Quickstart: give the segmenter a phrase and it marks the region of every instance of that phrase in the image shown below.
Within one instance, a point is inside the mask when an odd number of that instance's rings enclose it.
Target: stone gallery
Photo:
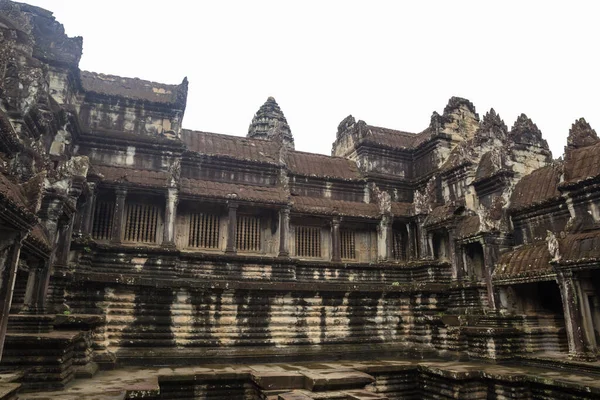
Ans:
[[[572,124],[563,158],[554,159],[536,124],[522,113],[510,128],[493,109],[480,116],[471,102],[454,96],[417,134],[379,127],[349,116],[331,129],[332,156],[295,151],[293,132],[275,99],[269,97],[252,118],[246,137],[182,129],[189,81],[166,84],[79,70],[83,39],[67,37],[51,12],[24,4],[0,0],[0,399],[339,399],[600,399],[600,220],[600,139],[583,117]]]

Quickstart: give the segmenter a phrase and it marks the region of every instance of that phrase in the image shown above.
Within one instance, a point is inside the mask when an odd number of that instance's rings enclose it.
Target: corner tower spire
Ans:
[[[273,97],[269,97],[256,113],[250,124],[247,137],[256,139],[269,140],[277,140],[282,142],[285,147],[294,150],[294,140],[290,128],[284,115],[279,106]]]

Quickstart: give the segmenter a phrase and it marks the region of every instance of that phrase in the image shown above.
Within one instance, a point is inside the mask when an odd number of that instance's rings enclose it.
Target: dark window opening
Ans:
[[[340,233],[340,240],[341,258],[344,259],[352,260],[356,258],[355,235],[354,231],[342,230]]]
[[[200,213],[195,213],[190,215],[190,221],[188,247],[211,249],[216,249],[219,245],[219,216],[214,214]]]
[[[321,228],[315,227],[297,226],[295,233],[295,242],[296,256],[301,257],[321,258]]]
[[[257,252],[261,251],[261,226],[259,217],[251,216],[238,216],[237,221],[237,231],[236,246],[238,251]]]

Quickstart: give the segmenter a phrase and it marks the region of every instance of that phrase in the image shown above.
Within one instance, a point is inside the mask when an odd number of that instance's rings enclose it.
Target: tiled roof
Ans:
[[[391,210],[393,215],[396,216],[410,216],[413,214],[414,208],[413,203],[403,202],[392,202],[391,205]]]
[[[50,243],[48,238],[42,226],[38,223],[32,229],[29,235],[29,239],[40,244],[44,246],[48,249],[50,249]]]
[[[178,93],[182,85],[187,85],[186,81],[181,85],[171,85],[143,80],[138,78],[129,78],[86,71],[80,71],[81,83],[85,91],[110,96],[117,96],[137,100],[167,104],[175,104],[178,100]]]
[[[287,164],[292,174],[307,176],[326,177],[348,180],[358,180],[362,178],[355,162],[341,157],[333,157],[324,155],[294,151],[290,151],[287,155]]]
[[[477,168],[475,180],[477,181],[492,177],[495,173],[497,171],[497,167],[494,162],[493,158],[494,156],[493,152],[489,151],[482,156]]]
[[[411,133],[375,126],[367,125],[366,128],[368,129],[361,142],[366,143],[370,143],[392,148],[397,149],[405,149],[414,147],[417,140],[422,138],[419,135]]]
[[[318,198],[299,196],[294,196],[292,199],[292,210],[313,214],[326,215],[336,215],[362,217],[376,218],[380,215],[378,205],[359,202],[353,202],[334,200],[327,198]]]
[[[565,183],[573,183],[600,175],[600,143],[594,145],[585,147],[567,150],[565,157]]]
[[[93,173],[104,176],[102,181],[112,183],[128,183],[140,186],[149,187],[166,187],[169,182],[170,174],[164,171],[147,170],[124,167],[119,167],[100,165],[93,165]]]
[[[192,131],[184,129],[181,133],[182,140],[190,151],[213,156],[220,156],[240,160],[251,161],[274,164],[279,164],[279,147],[277,143],[273,141],[256,139],[252,139],[236,136],[196,131]]]
[[[17,184],[11,181],[7,176],[0,172],[0,195],[4,196],[7,199],[17,207],[27,212],[29,211],[27,208],[27,200],[22,191],[21,187]]]
[[[431,213],[428,214],[424,222],[424,226],[431,226],[445,221],[451,219],[455,217],[454,212],[460,207],[452,204],[444,204],[433,209]]]
[[[520,276],[539,275],[549,274],[553,272],[552,267],[550,264],[551,258],[546,242],[545,241],[534,244],[522,246],[511,251],[502,254],[496,265],[494,273],[494,279],[498,279],[515,278]]]
[[[213,198],[236,199],[250,201],[268,203],[287,203],[287,196],[284,190],[280,187],[273,187],[245,185],[234,183],[227,183],[211,181],[182,178],[180,183],[181,195],[189,195]]]
[[[560,196],[558,189],[562,167],[560,163],[553,163],[553,164],[540,168],[525,176],[517,183],[511,196],[511,200],[510,209],[519,209],[526,208],[533,205],[540,204]]]
[[[600,260],[600,230],[595,230],[593,231],[573,234],[569,234],[563,239],[559,239],[559,247],[561,258],[561,262],[579,262],[595,260]]]
[[[468,237],[477,234],[480,230],[480,221],[479,216],[466,216],[458,223],[456,231],[456,238],[459,239]]]

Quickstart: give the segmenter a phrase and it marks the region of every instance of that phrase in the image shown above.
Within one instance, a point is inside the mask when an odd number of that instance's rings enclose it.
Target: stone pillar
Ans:
[[[31,299],[25,304],[28,304],[28,312],[32,314],[44,314],[47,310],[47,295],[51,273],[51,262],[47,260],[40,264],[38,268],[35,269],[34,279],[31,294]]]
[[[425,257],[434,258],[435,256],[435,252],[433,240],[433,233],[429,232],[426,235],[427,240],[427,244],[426,248]]]
[[[419,215],[416,220],[416,227],[415,231],[417,246],[417,257],[423,259],[428,257],[428,247],[427,234],[425,229],[423,225],[425,220],[425,216]]]
[[[237,254],[237,249],[236,245],[237,241],[237,215],[238,203],[234,202],[228,202],[228,230],[227,243],[225,253],[230,254]]]
[[[124,219],[125,203],[127,193],[127,189],[123,188],[116,188],[116,196],[115,209],[114,213],[112,230],[111,241],[113,243],[121,243],[122,237],[122,228]]]
[[[332,220],[332,262],[341,262],[341,254],[340,231],[340,218],[335,216]]]
[[[279,257],[289,257],[289,246],[290,224],[290,208],[286,206],[279,211],[279,224],[280,242]]]
[[[72,234],[75,214],[71,214],[68,218],[59,223],[58,240],[57,244],[56,257],[56,264],[59,265],[64,266],[68,265],[70,249],[72,238]]]
[[[563,309],[567,334],[569,353],[570,358],[583,358],[585,354],[585,347],[584,336],[582,328],[581,306],[578,294],[578,287],[579,283],[573,276],[572,271],[557,271],[557,281],[560,291],[563,305]]]
[[[2,253],[3,253],[0,257],[0,298],[2,305],[0,308],[0,361],[2,357],[2,352],[8,324],[8,318],[11,306],[14,287],[16,277],[22,242],[22,236],[18,235],[12,242]]]
[[[169,247],[175,247],[175,228],[176,216],[178,201],[178,193],[177,188],[169,188],[168,191],[166,202],[164,221],[163,241],[162,245]]]
[[[407,261],[415,259],[415,242],[414,231],[412,228],[410,223],[406,223],[407,241],[406,245],[407,247]]]
[[[483,248],[484,264],[484,278],[486,286],[489,307],[493,310],[496,310],[498,307],[498,303],[496,295],[494,289],[492,280],[494,268],[496,261],[495,252],[493,248],[488,244],[482,244]]]
[[[378,227],[378,241],[377,245],[378,253],[378,259],[382,261],[386,261],[393,258],[393,242],[392,221],[392,217],[388,215],[382,215],[382,218]]]
[[[94,182],[89,182],[88,185],[89,190],[88,197],[84,206],[82,222],[81,231],[84,236],[91,235],[93,226],[93,214],[95,206],[96,198],[96,194],[97,184]]]
[[[450,244],[450,255],[449,259],[451,263],[452,279],[457,280],[460,275],[462,252],[462,247],[454,238],[455,234],[454,230],[450,230],[448,235]]]

